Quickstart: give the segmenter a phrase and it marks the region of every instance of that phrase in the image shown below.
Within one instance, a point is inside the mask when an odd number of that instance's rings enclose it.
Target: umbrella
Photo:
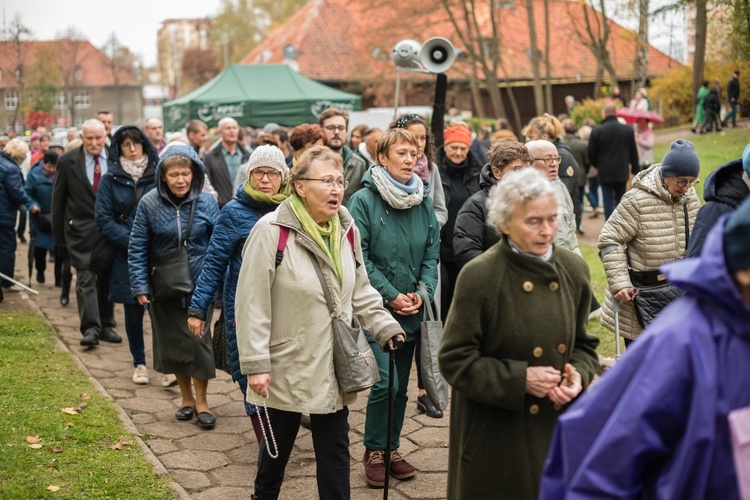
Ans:
[[[27,257],[28,259],[29,281],[29,285],[31,288],[32,282],[33,273],[35,258],[35,242],[37,230],[36,229],[36,218],[33,213],[29,218],[30,223],[29,226],[30,238],[28,248],[28,253]]]
[[[664,119],[657,113],[646,110],[626,108],[621,108],[616,111],[616,116],[625,120],[628,124],[636,123],[639,119],[643,118],[655,123],[664,123]]]

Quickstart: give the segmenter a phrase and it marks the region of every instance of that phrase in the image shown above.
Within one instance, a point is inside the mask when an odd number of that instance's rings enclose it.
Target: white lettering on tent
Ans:
[[[228,117],[236,118],[244,116],[244,104],[221,105],[216,103],[205,103],[198,110],[198,114],[201,120],[208,122],[214,120],[220,120],[221,118]]]
[[[170,108],[169,113],[169,117],[171,122],[181,122],[183,119],[182,115],[182,111],[178,106],[174,106]]]
[[[349,103],[333,102],[329,100],[320,100],[312,104],[311,109],[312,114],[317,118],[323,111],[329,108],[334,107],[338,108],[346,113],[350,113],[355,111],[353,104]]]

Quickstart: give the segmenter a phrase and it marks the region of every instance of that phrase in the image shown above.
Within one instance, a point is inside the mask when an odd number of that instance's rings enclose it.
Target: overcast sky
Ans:
[[[163,20],[170,18],[188,18],[212,16],[218,12],[220,0],[131,0],[127,1],[95,0],[29,0],[1,0],[0,19],[6,28],[18,13],[22,23],[32,29],[34,39],[41,40],[54,39],[56,34],[71,26],[76,28],[81,32],[97,47],[101,47],[114,31],[122,44],[126,46],[133,52],[142,56],[146,66],[156,65],[157,56],[156,37]]]

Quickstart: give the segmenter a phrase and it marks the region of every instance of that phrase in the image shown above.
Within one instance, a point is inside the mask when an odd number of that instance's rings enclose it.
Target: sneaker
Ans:
[[[133,382],[140,385],[146,385],[149,381],[147,373],[147,367],[144,365],[136,365],[132,378]]]
[[[384,450],[370,450],[366,449],[364,454],[363,463],[367,482],[372,487],[383,488],[385,483],[385,475],[386,471],[384,461]]]
[[[174,374],[167,374],[163,376],[162,381],[162,386],[166,388],[166,387],[170,387],[176,385],[177,385],[177,380]]]
[[[398,450],[393,450],[391,453],[391,465],[390,472],[392,477],[401,480],[410,478],[415,476],[417,472],[417,469],[403,459]]]
[[[425,413],[428,417],[435,418],[443,418],[443,412],[435,407],[428,395],[426,393],[417,397],[417,409],[419,413]]]

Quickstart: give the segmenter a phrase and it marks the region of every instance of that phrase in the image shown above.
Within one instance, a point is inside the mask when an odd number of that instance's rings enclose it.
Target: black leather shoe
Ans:
[[[183,421],[187,421],[192,419],[195,414],[194,408],[189,406],[185,406],[187,407],[183,407],[176,411],[175,416],[177,420]]]
[[[37,272],[37,282],[41,284],[44,284],[45,282],[45,277],[43,273],[41,272]]]
[[[98,340],[96,332],[93,330],[88,330],[84,335],[80,342],[80,345],[90,347],[99,345],[99,340]]]
[[[420,413],[425,413],[428,417],[435,418],[443,418],[443,411],[436,408],[427,394],[423,395],[418,397],[417,400],[417,408]]]
[[[216,420],[214,414],[207,412],[201,412],[197,414],[197,420],[200,427],[204,429],[210,429],[214,428]]]
[[[64,288],[62,292],[61,291],[60,302],[61,306],[66,307],[68,306],[69,302],[69,291]]]
[[[117,333],[110,329],[106,329],[101,331],[98,336],[99,340],[112,343],[121,343],[122,339]]]

